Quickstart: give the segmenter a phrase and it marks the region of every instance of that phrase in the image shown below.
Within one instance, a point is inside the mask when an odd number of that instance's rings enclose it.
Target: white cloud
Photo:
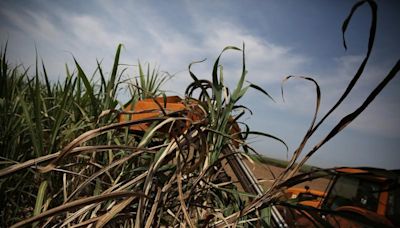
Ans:
[[[190,18],[184,18],[192,24],[190,28],[171,23],[146,4],[124,4],[116,6],[110,2],[103,1],[101,7],[107,13],[101,15],[72,13],[66,11],[59,7],[50,12],[28,9],[20,11],[0,9],[1,14],[5,15],[24,34],[48,46],[50,50],[42,51],[44,59],[51,62],[53,72],[62,73],[64,63],[71,61],[71,56],[59,50],[66,50],[72,52],[84,67],[94,69],[96,58],[105,58],[105,66],[109,68],[117,43],[125,44],[121,62],[135,65],[137,59],[155,64],[161,64],[161,69],[174,73],[178,72],[177,76],[166,84],[166,89],[182,94],[185,87],[192,81],[187,71],[188,64],[192,61],[208,58],[207,62],[194,66],[194,71],[201,77],[211,78],[211,70],[213,62],[221,50],[228,45],[242,46],[243,41],[246,45],[247,68],[249,72],[247,79],[257,84],[273,89],[276,95],[283,77],[289,74],[301,75],[315,72],[307,72],[305,66],[317,64],[317,60],[303,54],[294,53],[292,48],[275,43],[259,35],[252,33],[241,24],[234,24],[230,21],[221,17],[217,19],[209,18],[189,6],[181,10],[186,10]],[[314,75],[320,84],[323,95],[321,115],[337,100],[362,60],[362,56],[348,55],[332,60],[333,70],[321,70]],[[394,100],[381,99],[355,122],[349,127],[365,132],[371,132],[382,135],[399,135],[399,109]],[[314,87],[307,83],[289,82],[286,91],[286,103],[282,105],[274,105],[274,108],[281,108],[296,115],[311,116],[314,109],[315,99]],[[377,81],[373,76],[386,72],[378,67],[367,67],[367,72],[350,96],[355,98],[343,104],[344,107],[336,111],[332,118],[334,123],[344,114],[354,109],[356,104],[360,103]],[[241,73],[241,57],[239,52],[229,52],[222,57],[222,63],[226,64],[225,73],[228,85],[234,85]],[[128,71],[130,76],[135,75],[135,68]]]
[[[290,48],[279,45],[269,41],[262,37],[250,33],[243,27],[225,22],[221,24],[217,23],[202,24],[201,28],[206,30],[204,37],[204,46],[212,50],[220,50],[227,45],[234,45],[238,47],[242,47],[242,42],[244,42],[246,47],[246,60],[249,73],[248,80],[259,83],[269,83],[281,81],[283,77],[292,72],[299,71],[302,67],[302,65],[309,61],[308,57],[298,54],[293,53]],[[241,64],[240,66],[240,57],[236,57],[239,61],[236,61],[237,69],[240,73]]]
[[[280,81],[283,75],[287,74],[301,68],[301,65],[308,61],[306,57],[295,54],[291,52],[290,48],[281,46],[267,41],[261,37],[251,34],[243,27],[239,25],[235,25],[225,22],[221,24],[216,21],[205,21],[196,17],[196,14],[188,13],[193,17],[187,20],[193,21],[190,30],[193,33],[187,33],[184,28],[166,23],[164,18],[158,15],[150,9],[146,8],[134,15],[138,20],[135,24],[135,31],[130,31],[130,33],[140,45],[135,45],[134,51],[128,46],[126,51],[131,52],[140,53],[140,58],[154,63],[160,63],[162,69],[173,73],[180,72],[176,77],[167,84],[168,89],[182,94],[183,90],[191,80],[187,71],[187,67],[190,62],[206,58],[208,61],[193,67],[194,71],[200,76],[211,80],[211,73],[213,62],[219,53],[225,46],[232,45],[241,47],[243,41],[246,45],[246,51],[247,67],[249,71],[248,79],[253,82],[262,83],[267,83]],[[239,52],[231,52],[224,55],[221,61],[227,65],[224,69],[227,76],[228,84],[233,85],[240,75],[241,69],[241,56]],[[103,7],[113,11],[106,3]],[[140,30],[140,35],[134,32]],[[147,18],[143,21],[139,18]]]
[[[82,45],[87,45],[94,46],[98,48],[102,47],[107,46],[111,43],[110,41],[114,40],[110,33],[108,33],[104,27],[100,22],[100,20],[88,15],[77,15],[69,18],[70,22],[69,24],[71,27],[72,33],[79,39],[76,41]]]

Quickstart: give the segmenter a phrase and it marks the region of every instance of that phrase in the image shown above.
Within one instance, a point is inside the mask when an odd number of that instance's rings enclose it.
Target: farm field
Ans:
[[[250,168],[254,175],[259,181],[262,186],[263,186],[264,190],[269,188],[273,182],[276,176],[282,173],[285,169],[281,166],[276,164],[275,158],[273,164],[266,162],[250,162],[247,160],[245,161],[246,165]],[[304,188],[305,186],[309,186],[311,190],[312,189],[320,191],[325,191],[326,188],[330,180],[323,178],[319,178],[311,181],[304,182],[293,187],[300,188]],[[230,167],[226,166],[227,173],[232,177],[232,181],[238,182]],[[240,187],[239,185],[239,189],[243,189]],[[285,163],[284,161],[281,163]]]

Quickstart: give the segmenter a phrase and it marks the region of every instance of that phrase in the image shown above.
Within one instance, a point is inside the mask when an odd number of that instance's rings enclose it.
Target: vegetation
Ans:
[[[157,131],[168,125],[170,130],[189,121],[186,117],[173,117],[167,110],[163,110],[164,116],[139,121],[117,122],[117,104],[116,95],[123,70],[117,71],[121,45],[118,45],[112,72],[106,82],[100,63],[95,73],[100,76],[101,82],[98,86],[93,79],[89,79],[76,60],[76,71],[72,73],[66,67],[67,77],[63,85],[58,83],[54,85],[50,83],[43,64],[41,78],[37,65],[33,78],[28,77],[28,69],[21,72],[18,67],[10,69],[7,62],[5,49],[1,59],[2,91],[2,125],[1,156],[2,160],[1,181],[2,202],[6,202],[2,211],[2,224],[10,225],[22,220],[16,227],[31,223],[45,225],[96,224],[100,226],[104,224],[149,226],[182,223],[191,225],[206,223],[213,217],[227,216],[242,209],[245,204],[241,196],[247,194],[239,192],[224,171],[223,160],[219,155],[223,145],[232,140],[229,134],[232,123],[229,119],[235,103],[249,87],[238,86],[233,95],[235,100],[226,101],[222,94],[223,86],[212,88],[211,82],[201,89],[212,89],[212,95],[205,91],[201,94],[200,101],[206,118],[193,123],[183,132]],[[148,68],[146,76],[139,63],[139,81],[130,86],[133,98],[129,103],[133,103],[139,100],[160,95],[159,87],[165,79],[158,76],[157,72]],[[131,132],[128,127],[145,121],[152,124],[146,133]],[[188,94],[200,88],[196,79],[188,89]],[[219,82],[217,73],[218,63],[217,59],[213,75],[215,82]],[[230,49],[242,51],[238,48],[228,47],[224,51]],[[240,84],[243,84],[245,73],[243,73]],[[187,205],[198,210],[190,210]]]
[[[290,161],[268,157],[264,155],[254,155],[256,156],[251,156],[254,161],[257,161],[262,163],[282,168],[286,168],[288,166],[289,162]],[[320,169],[320,167],[318,167],[311,165],[305,164],[300,168],[300,172],[305,173],[311,172],[311,171]]]
[[[400,68],[399,61],[364,102],[352,112],[345,116],[302,160],[297,161],[307,141],[324,121],[344,100],[360,77],[369,58],[373,45],[376,27],[376,4],[371,1],[366,1],[372,8],[372,23],[367,54],[359,69],[342,96],[334,106],[318,121],[320,94],[319,86],[312,78],[289,76],[284,81],[293,78],[305,79],[315,84],[317,97],[315,113],[310,128],[283,172],[263,195],[255,196],[238,190],[225,171],[226,161],[232,154],[224,154],[224,148],[235,148],[234,154],[250,154],[256,151],[244,142],[249,135],[261,135],[277,140],[286,146],[282,140],[266,133],[252,131],[244,124],[244,132],[237,131],[236,124],[247,108],[238,103],[249,89],[255,89],[270,99],[269,94],[255,84],[246,84],[245,48],[225,47],[214,63],[211,81],[197,78],[192,69],[193,63],[189,65],[189,73],[193,80],[186,90],[185,112],[172,112],[160,104],[158,117],[118,122],[118,115],[123,114],[133,115],[138,113],[122,111],[116,97],[122,82],[121,77],[125,71],[119,64],[121,44],[117,48],[111,74],[105,77],[100,62],[92,77],[88,77],[76,60],[73,72],[66,66],[66,80],[62,83],[50,83],[44,64],[36,63],[35,74],[30,76],[27,69],[12,67],[7,61],[7,49],[2,50],[0,68],[0,157],[1,225],[20,227],[29,224],[39,227],[85,227],[91,225],[101,227],[105,225],[117,227],[197,226],[228,225],[232,223],[245,227],[270,224],[270,207],[278,203],[284,189],[293,185],[297,173],[307,160],[323,145],[338,133],[363,111],[398,72]],[[132,98],[126,105],[148,98],[166,95],[160,90],[162,83],[169,78],[148,66],[145,74],[139,62],[139,78],[130,86]],[[235,89],[229,90],[224,84],[223,68],[218,62],[225,51],[241,51],[243,58],[243,70]],[[144,132],[130,131],[131,126],[145,123],[150,127]],[[343,34],[353,14],[364,1],[356,4],[343,24]],[[188,114],[197,114],[200,118],[193,120]],[[100,78],[98,84],[93,78]]]
[[[62,83],[51,84],[43,63],[41,66],[43,77],[39,76],[40,66],[36,63],[35,74],[32,78],[28,76],[28,69],[22,69],[18,67],[10,68],[6,58],[6,47],[2,52],[0,72],[1,76],[1,126],[0,137],[1,168],[40,157],[52,156],[75,138],[87,131],[112,122],[116,114],[112,114],[99,118],[103,110],[114,109],[118,103],[115,98],[119,83],[120,74],[117,74],[118,60],[121,46],[117,48],[116,63],[107,82],[102,73],[100,65],[97,71],[101,78],[101,83],[98,85],[87,77],[75,60],[77,72],[71,73],[66,66],[66,80]],[[67,175],[64,169],[57,169],[60,175],[42,175],[37,172],[38,164],[34,164],[28,169],[22,170],[14,175],[2,178],[0,184],[3,207],[1,224],[12,224],[19,220],[41,212],[43,207],[48,207],[53,201],[58,202],[60,198],[48,194],[55,189],[63,189],[63,175]],[[110,141],[111,135],[96,138],[84,146],[101,145]],[[107,163],[112,157],[112,152],[94,155],[93,159],[98,159]],[[69,166],[73,169],[81,169],[82,164],[75,168],[71,162]],[[87,167],[79,174],[84,176],[84,171]],[[80,157],[80,161],[86,160]],[[66,159],[67,163],[72,161]]]

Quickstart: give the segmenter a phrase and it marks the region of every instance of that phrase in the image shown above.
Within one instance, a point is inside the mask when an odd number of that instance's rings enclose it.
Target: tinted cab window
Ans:
[[[339,207],[344,206],[354,206],[363,208],[372,211],[376,212],[377,210],[379,199],[380,185],[377,183],[349,176],[340,176],[333,185],[326,201],[325,207],[329,209],[334,210]]]

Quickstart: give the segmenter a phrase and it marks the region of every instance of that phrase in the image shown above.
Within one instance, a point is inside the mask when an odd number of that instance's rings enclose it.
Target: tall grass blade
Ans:
[[[47,97],[53,97],[52,91],[51,88],[51,84],[50,84],[48,75],[43,61],[42,59],[42,68],[45,80],[47,91]]]
[[[98,108],[99,106],[98,102],[95,96],[94,91],[91,84],[88,79],[84,72],[74,57],[74,61],[78,71],[78,76],[83,82],[85,86],[86,91],[85,95],[89,96],[90,100],[90,103],[92,107],[91,113],[93,117],[97,116],[99,112]]]
[[[300,164],[299,162],[299,166],[305,163],[306,160],[310,157],[322,146],[342,130],[364,111],[368,106],[385,87],[392,79],[396,76],[400,69],[400,60],[398,60],[395,65],[388,74],[378,85],[369,95],[365,100],[356,110],[342,118],[339,122],[328,134],[323,140],[316,145],[314,147],[306,156]]]
[[[36,216],[40,214],[42,210],[43,203],[47,188],[48,184],[48,182],[49,181],[45,180],[43,181],[42,181],[39,187],[38,192],[36,198],[36,202],[33,215]],[[35,224],[34,226],[36,226]]]
[[[355,4],[352,9],[347,19],[343,23],[342,30],[344,47],[347,48],[344,36],[347,29],[347,26],[351,19],[353,14],[360,6],[366,2],[369,4],[371,11],[372,16],[371,19],[371,24],[368,43],[367,53],[359,67],[356,73],[348,85],[346,89],[339,99],[335,104],[323,117],[316,125],[313,130],[314,133],[318,128],[324,121],[343,101],[348,95],[362,74],[371,54],[373,46],[375,39],[377,19],[377,4],[373,1],[367,0],[365,1],[361,1]]]
[[[118,68],[119,64],[120,52],[121,52],[122,44],[119,44],[116,52],[113,65],[112,72],[110,76],[110,78],[107,84],[106,92],[105,93],[106,97],[105,104],[105,109],[114,108],[114,104],[113,106],[111,103],[115,96],[115,94],[117,90],[118,83],[116,83],[117,73]]]

